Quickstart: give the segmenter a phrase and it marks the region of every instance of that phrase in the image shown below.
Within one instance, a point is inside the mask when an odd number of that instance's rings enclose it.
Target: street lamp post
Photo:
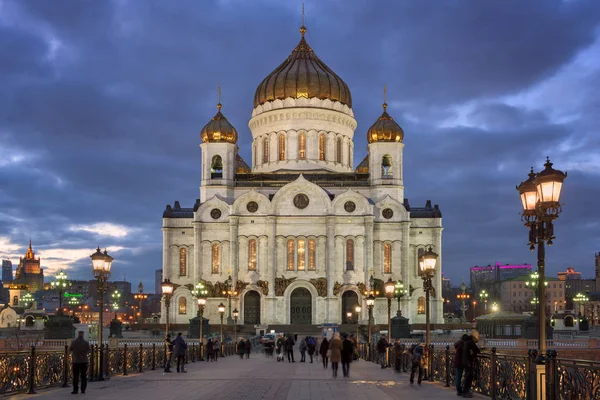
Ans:
[[[387,299],[388,313],[388,339],[391,343],[392,334],[391,336],[391,307],[392,299],[394,298],[395,290],[395,283],[391,280],[391,276],[386,283],[384,289],[385,287],[385,295]]]
[[[62,314],[63,312],[62,308],[63,298],[65,291],[70,284],[70,283],[67,279],[67,274],[61,270],[57,275],[55,281],[51,282],[51,285],[53,289],[58,291],[59,295],[59,307],[58,314]]]
[[[229,275],[227,280],[226,282],[227,286],[227,290],[223,291],[223,295],[227,296],[228,302],[228,311],[227,324],[229,325],[233,323],[232,314],[232,297],[237,299],[237,292],[233,286],[233,281],[231,277],[231,275]]]
[[[237,308],[233,310],[234,328],[234,345],[237,351],[237,324],[239,313],[237,309]]]
[[[119,291],[117,290],[115,290],[112,294],[111,296],[113,301],[114,315],[114,319],[116,320],[118,319],[117,312],[119,307],[119,303],[121,295]]]
[[[99,296],[99,316],[98,339],[98,350],[99,350],[97,363],[99,372],[99,380],[104,380],[104,372],[103,339],[103,326],[104,300],[104,296],[107,290],[107,282],[110,276],[113,259],[107,252],[106,249],[103,253],[98,246],[95,253],[90,256],[92,263],[94,277],[97,279],[97,289]]]
[[[557,219],[562,209],[559,202],[562,186],[567,174],[552,168],[552,164],[548,157],[543,171],[536,174],[532,168],[526,181],[522,182],[517,188],[521,198],[523,208],[522,219],[529,230],[529,249],[534,250],[537,244],[538,270],[541,282],[545,281],[545,243],[551,246],[554,238],[553,221]],[[539,357],[538,361],[543,362],[546,349],[546,326],[545,303],[545,285],[541,283],[538,287],[538,295],[539,299],[538,310],[539,340]]]
[[[220,315],[220,348],[221,356],[224,357],[223,352],[224,347],[223,346],[223,319],[225,311],[225,306],[222,302],[218,306],[218,311]]]
[[[199,335],[200,357],[200,361],[203,361],[203,343],[204,345],[203,338],[203,314],[206,303],[206,298],[204,297],[199,297],[197,298],[198,310],[197,314],[199,319],[200,324],[199,331]]]
[[[363,308],[359,305],[358,304],[355,308],[356,316],[356,325],[357,323],[356,331],[356,335],[357,345],[359,342],[359,322],[362,309]]]
[[[492,312],[494,313],[498,312],[499,308],[498,304],[495,301],[492,305]]]
[[[405,296],[408,290],[404,289],[404,283],[400,280],[398,280],[395,284],[395,288],[394,295],[397,299],[397,317],[401,317],[402,315],[401,309],[400,306],[401,298]]]
[[[578,303],[578,316],[585,316],[585,304],[590,299],[586,295],[582,293],[578,293],[573,299],[573,301]],[[582,305],[583,307],[583,313],[582,310]]]
[[[138,286],[138,293],[134,294],[134,299],[138,301],[139,302],[138,311],[139,312],[138,325],[143,319],[143,311],[142,307],[143,305],[143,301],[148,298],[148,295],[143,293],[143,284],[141,280]]]
[[[368,310],[368,336],[367,340],[369,351],[369,357],[371,357],[371,337],[372,321],[371,323],[372,317],[372,312],[374,305],[375,301],[375,297],[372,293],[367,297],[366,301]]]
[[[476,316],[477,304],[477,300],[475,299],[472,300],[473,310],[473,321],[476,321],[476,318],[477,314]]]
[[[487,314],[487,305],[489,294],[486,290],[482,290],[479,295],[480,301],[484,303],[484,314]]]
[[[462,322],[466,324],[466,311],[467,307],[466,302],[470,297],[471,296],[465,292],[467,288],[464,282],[465,281],[463,281],[460,287],[461,291],[461,293],[457,294],[457,298],[461,301],[461,303]]]
[[[422,254],[419,260],[420,273],[423,280],[423,285],[426,295],[426,346],[427,352],[429,352],[430,342],[430,293],[434,288],[432,282],[432,278],[434,277],[436,268],[437,254],[433,252],[431,246],[430,246],[428,250]]]
[[[174,285],[169,278],[165,278],[161,285],[162,291],[164,298],[166,318],[165,319],[165,338],[169,334],[170,322],[169,323],[170,311],[170,304],[172,296],[174,289]]]

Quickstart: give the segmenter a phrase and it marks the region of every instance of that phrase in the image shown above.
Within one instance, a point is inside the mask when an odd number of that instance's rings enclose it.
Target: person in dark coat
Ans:
[[[301,340],[299,344],[299,350],[301,354],[301,358],[300,362],[305,362],[306,360],[306,355],[307,347],[306,338],[305,338]]]
[[[472,330],[471,335],[467,340],[465,340],[463,345],[462,360],[464,379],[462,390],[463,397],[471,398],[473,395],[471,389],[474,375],[474,371],[476,364],[477,355],[480,353],[480,349],[478,348],[477,343],[479,340],[479,335],[477,330]]]
[[[286,350],[288,359],[288,363],[289,362],[295,363],[294,356],[294,347],[295,343],[292,335],[289,335],[285,343]]]
[[[245,342],[244,346],[246,357],[246,359],[250,359],[249,358],[251,352],[252,344],[249,338]]]
[[[212,340],[213,339],[208,339],[207,343],[206,350],[207,361],[213,361],[214,357],[214,344]]]
[[[327,355],[327,353],[329,349],[329,342],[326,337],[324,337],[319,349],[319,354],[321,355],[323,363],[323,367],[326,368],[328,367],[328,362],[329,358]]]
[[[165,339],[166,358],[165,361],[164,373],[171,373],[171,361],[174,348],[173,342],[171,341],[171,337],[168,333]]]
[[[463,392],[462,388],[463,366],[463,353],[464,345],[465,341],[469,339],[469,335],[464,334],[459,341],[454,344],[455,351],[455,355],[453,365],[455,369],[455,384],[457,392],[457,395],[462,396]]]
[[[176,356],[177,362],[177,373],[186,373],[185,368],[185,358],[186,354],[187,344],[183,338],[182,334],[180,331],[173,342],[174,350]]]
[[[246,349],[245,351],[245,342],[243,338],[240,338],[240,340],[238,343],[237,349],[237,353],[240,357],[241,360],[242,358],[243,360]]]
[[[421,343],[413,346],[411,351],[412,355],[412,365],[410,379],[411,386],[414,382],[414,375],[418,370],[418,383],[420,386],[422,381],[423,375],[423,368],[422,364],[425,350],[424,351],[425,343]]]
[[[72,365],[73,387],[72,394],[77,394],[79,389],[79,382],[81,379],[81,393],[84,394],[87,386],[87,378],[88,356],[90,352],[90,347],[89,342],[84,339],[84,331],[78,331],[78,337],[72,341],[69,350],[72,354]]]
[[[313,363],[313,356],[315,352],[316,347],[314,338],[312,337],[308,337],[307,340],[307,351],[310,358],[310,363]]]
[[[400,373],[402,369],[402,355],[404,351],[403,345],[401,343],[399,338],[395,338],[394,349],[394,358],[395,362],[394,364],[395,368],[395,372]]]
[[[377,350],[381,367],[383,369],[387,367],[386,353],[388,345],[385,335],[382,335],[379,340],[377,344]]]
[[[352,362],[354,353],[354,345],[353,341],[349,339],[347,334],[345,334],[342,343],[341,361],[342,365],[343,375],[345,377],[349,377],[349,373],[350,363]]]

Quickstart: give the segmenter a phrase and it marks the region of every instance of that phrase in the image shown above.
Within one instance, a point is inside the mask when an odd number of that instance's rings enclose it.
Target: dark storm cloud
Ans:
[[[116,253],[115,273],[133,278],[143,274],[146,285],[152,286],[153,271],[161,265],[160,215],[165,205],[176,199],[189,208],[197,197],[200,175],[199,129],[216,113],[216,86],[223,86],[223,112],[240,132],[239,147],[248,162],[251,136],[247,127],[254,91],[259,82],[286,57],[299,40],[300,3],[229,1],[136,2],[132,1],[30,1],[6,2],[7,17],[0,16],[0,144],[9,154],[23,154],[26,158],[0,167],[0,236],[9,236],[12,242],[25,245],[30,235],[41,248],[91,249],[97,245],[124,247]],[[576,122],[558,123],[544,110],[511,106],[497,98],[516,94],[552,77],[595,40],[600,4],[595,1],[427,1],[347,1],[307,2],[308,41],[322,59],[346,81],[351,88],[359,127],[355,133],[357,163],[366,155],[365,131],[381,112],[382,86],[387,82],[390,111],[406,130],[405,165],[406,193],[415,207],[431,198],[444,211],[444,259],[446,274],[455,279],[465,274],[464,269],[477,263],[533,261],[524,244],[526,234],[518,219],[519,204],[513,187],[524,178],[531,163],[541,164],[547,152],[559,153],[563,163],[583,157],[581,152],[600,147],[593,135],[598,99],[587,99]],[[590,194],[597,192],[597,171],[569,174],[566,212],[560,221],[562,255],[553,254],[556,270],[570,263],[589,270],[594,249],[590,243],[600,237],[600,227],[580,221],[591,208]],[[122,225],[134,230],[123,238],[71,230],[72,226],[91,225],[102,222]],[[558,150],[568,138],[586,139],[586,149]],[[82,260],[72,264],[82,277],[86,276],[89,262]],[[582,230],[591,240],[575,240]],[[17,224],[6,216],[17,216],[25,222]],[[585,127],[588,134],[583,138],[575,134]]]

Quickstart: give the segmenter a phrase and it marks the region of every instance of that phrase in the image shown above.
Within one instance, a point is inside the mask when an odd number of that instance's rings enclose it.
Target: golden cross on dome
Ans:
[[[300,32],[302,36],[303,38],[305,34],[307,29],[306,30],[305,23],[305,18],[304,3],[302,3],[302,23],[300,28]]]
[[[219,111],[220,111],[220,110],[222,106],[220,99],[221,99],[221,89],[219,84],[218,87],[218,102],[217,107]]]
[[[387,107],[387,88],[385,84],[384,85],[384,101],[383,105],[384,111]]]

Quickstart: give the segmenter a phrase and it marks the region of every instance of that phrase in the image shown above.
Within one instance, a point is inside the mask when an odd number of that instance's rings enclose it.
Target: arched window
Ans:
[[[390,243],[385,243],[383,248],[384,256],[384,260],[383,265],[384,269],[384,273],[390,274],[392,271],[392,247]]]
[[[326,157],[326,137],[324,133],[321,133],[319,136],[319,160],[324,161],[325,161]]]
[[[314,239],[310,239],[309,241],[308,239],[308,270],[313,271],[317,270],[316,269],[316,242]]]
[[[420,297],[418,298],[417,313],[420,314],[425,314],[425,297]]]
[[[306,157],[306,134],[303,132],[299,134],[298,139],[298,158],[301,159],[305,159]]]
[[[211,166],[211,178],[213,179],[218,178],[222,178],[223,172],[223,168],[222,159],[220,155],[216,155],[212,157]]]
[[[180,262],[179,271],[179,276],[186,276],[187,274],[187,249],[185,248],[181,248],[180,251],[180,255],[179,264]]]
[[[382,177],[391,177],[392,175],[392,157],[387,154],[382,157]]]
[[[269,143],[268,138],[264,138],[263,141],[263,163],[268,163],[269,161]]]
[[[286,139],[284,134],[281,134],[279,137],[279,159],[280,161],[285,160],[286,152]]]
[[[28,327],[33,327],[34,325],[34,318],[31,316],[27,316],[25,320],[25,326]]]
[[[187,299],[184,297],[180,297],[178,303],[178,311],[180,315],[188,313],[187,312]]]
[[[351,238],[346,241],[346,269],[347,271],[352,270],[354,270],[354,242]]]
[[[255,238],[248,241],[248,270],[251,271],[256,271],[257,265],[257,247]]]
[[[564,326],[567,327],[574,327],[574,318],[571,316],[566,316],[564,319]]]
[[[342,163],[342,139],[340,136],[337,140],[336,156],[336,160],[338,163]]]
[[[297,245],[297,270],[305,270],[305,240],[301,239],[299,239]]]
[[[14,296],[13,297],[13,306],[18,306],[19,301],[19,297],[16,295]]]
[[[212,255],[211,253],[212,261],[212,272],[213,274],[217,274],[219,273],[220,263],[220,249],[219,244],[216,243],[212,245]]]
[[[294,240],[291,239],[287,241],[287,270],[293,271],[294,269],[294,249],[295,245],[294,244]]]

